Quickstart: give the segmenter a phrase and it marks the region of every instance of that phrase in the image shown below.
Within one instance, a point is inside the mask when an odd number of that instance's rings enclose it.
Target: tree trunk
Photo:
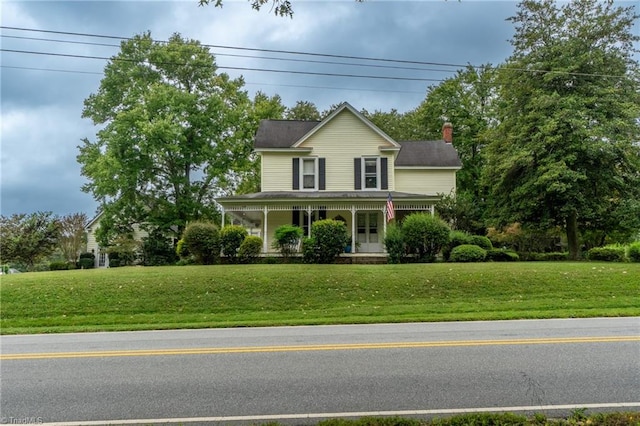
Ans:
[[[578,232],[577,225],[577,211],[572,211],[569,215],[566,220],[566,231],[568,244],[569,254],[569,258],[572,260],[578,260],[579,250]]]

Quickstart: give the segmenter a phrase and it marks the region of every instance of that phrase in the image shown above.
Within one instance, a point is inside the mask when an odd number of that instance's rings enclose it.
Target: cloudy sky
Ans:
[[[149,30],[156,40],[165,40],[174,32],[211,46],[221,72],[245,78],[247,91],[252,95],[257,91],[280,95],[287,106],[293,106],[297,100],[312,101],[320,111],[346,100],[358,109],[407,111],[417,106],[424,98],[428,86],[452,75],[464,64],[500,63],[510,55],[513,25],[505,20],[514,14],[517,4],[513,1],[435,0],[413,1],[367,1],[360,3],[351,0],[319,1],[293,0],[294,19],[275,17],[268,7],[256,13],[245,0],[225,0],[223,8],[199,7],[196,0],[164,1],[5,1],[0,2],[1,30],[1,201],[0,210],[3,215],[49,210],[59,215],[81,212],[93,217],[98,204],[79,188],[84,182],[76,157],[81,138],[94,138],[96,130],[90,121],[81,118],[83,100],[98,89],[106,61],[102,59],[116,54],[119,49],[119,37],[126,38]],[[225,67],[280,70],[353,75],[357,77],[300,74],[230,69]],[[300,55],[265,50],[327,54],[334,56]],[[378,58],[387,61],[367,61],[336,56]],[[63,56],[58,55],[94,56],[98,59]],[[378,76],[386,78],[366,78],[362,76]]]

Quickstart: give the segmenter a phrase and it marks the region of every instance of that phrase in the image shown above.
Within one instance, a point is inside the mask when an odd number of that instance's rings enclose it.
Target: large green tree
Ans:
[[[481,202],[486,196],[480,181],[481,173],[484,166],[484,157],[483,148],[487,144],[489,136],[488,131],[497,125],[496,105],[498,98],[495,68],[488,64],[478,67],[469,66],[436,86],[430,87],[425,99],[415,111],[410,112],[413,133],[431,139],[441,139],[443,122],[451,122],[453,126],[453,144],[460,156],[463,166],[457,174],[457,191],[469,193],[474,202]]]
[[[40,260],[49,255],[56,249],[60,232],[60,225],[58,219],[49,212],[38,212],[30,214],[16,214],[6,217],[0,215],[0,259],[1,263],[12,262],[23,264],[29,271]]]
[[[228,75],[216,72],[215,60],[211,53],[197,41],[184,39],[176,33],[165,43],[154,42],[149,32],[123,42],[119,53],[108,62],[98,92],[90,95],[84,102],[83,117],[91,119],[99,128],[95,140],[84,139],[77,158],[88,181],[82,188],[103,204],[100,235],[103,243],[116,233],[131,231],[132,224],[138,223],[179,236],[188,221],[215,217],[218,213],[212,199],[226,187],[237,183],[237,177],[232,171],[246,168],[252,146],[252,134],[246,124],[249,99],[243,88],[243,79],[230,79]]]
[[[510,19],[515,25],[514,52],[501,71],[501,107],[498,126],[488,150],[485,180],[491,188],[492,211],[502,223],[517,221],[527,225],[558,226],[565,229],[571,258],[578,257],[580,231],[599,224],[602,218],[615,204],[627,199],[638,199],[640,188],[640,101],[638,64],[633,57],[633,47],[638,38],[632,28],[636,16],[632,7],[616,7],[613,3],[594,0],[578,0],[567,3],[558,3],[552,0],[525,0],[520,3],[516,15]]]

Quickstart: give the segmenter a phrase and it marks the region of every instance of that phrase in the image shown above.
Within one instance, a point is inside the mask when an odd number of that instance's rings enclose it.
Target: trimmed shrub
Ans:
[[[539,256],[540,260],[547,261],[564,261],[569,259],[569,253],[567,252],[551,252],[549,253],[540,253]]]
[[[89,252],[84,252],[79,255],[79,259],[82,259],[87,258],[93,260],[95,260],[95,256],[93,253]]]
[[[242,243],[248,235],[247,231],[244,227],[237,225],[227,225],[220,232],[220,242],[222,253],[228,258],[230,263],[236,263],[237,261],[238,251]]]
[[[517,253],[513,251],[505,249],[493,249],[487,250],[486,257],[486,261],[502,262],[513,261],[518,261],[519,257]]]
[[[451,253],[450,258],[451,262],[481,262],[485,260],[487,253],[487,251],[480,247],[476,245],[467,244],[463,244],[454,248]]]
[[[220,253],[220,238],[217,226],[212,223],[206,222],[195,222],[188,225],[184,231],[182,238],[187,246],[190,252],[194,257],[196,263],[203,264],[213,264],[218,260]]]
[[[628,257],[631,262],[640,262],[640,242],[638,242],[631,244],[628,248]]]
[[[296,252],[301,239],[303,236],[303,229],[294,225],[282,225],[275,229],[275,237],[271,248],[277,249],[285,260],[288,260],[291,255]]]
[[[493,249],[493,246],[489,238],[485,236],[477,235],[473,235],[469,237],[469,244],[478,246],[484,249],[485,250],[489,250]]]
[[[317,252],[316,263],[333,263],[340,254],[344,252],[344,248],[348,242],[348,235],[346,226],[344,222],[331,219],[325,219],[314,222],[311,226],[311,233],[315,246]]]
[[[599,247],[593,248],[588,251],[587,256],[589,260],[603,261],[622,262],[625,260],[625,251],[624,247],[620,246],[615,246],[611,246]]]
[[[303,263],[319,263],[319,259],[320,257],[319,252],[319,248],[316,239],[313,237],[302,237],[301,247],[303,256]]]
[[[452,249],[457,246],[464,244],[471,244],[470,239],[470,235],[463,231],[455,230],[450,232],[450,236],[449,241],[442,249],[443,260],[449,260]]]
[[[410,253],[417,255],[418,261],[423,261],[430,262],[434,261],[437,255],[441,250],[449,241],[450,228],[444,221],[430,214],[424,213],[415,213],[407,216],[404,220],[402,226],[402,230],[403,238],[409,252]]]
[[[63,262],[57,261],[59,262],[51,262],[49,265],[49,269],[50,271],[67,270],[69,269],[69,264],[68,266],[67,262]]]
[[[262,250],[263,245],[263,241],[260,237],[256,236],[249,235],[244,239],[239,248],[238,252],[238,256],[241,262],[246,263],[253,263],[259,256]]]
[[[141,252],[142,256],[142,264],[148,266],[157,266],[173,264],[179,259],[174,248],[172,239],[164,235],[159,229],[155,229],[147,236],[142,238]]]
[[[403,262],[406,256],[406,248],[404,242],[401,228],[394,223],[393,223],[388,226],[384,240],[385,247],[388,254],[388,263],[397,264]]]
[[[91,258],[85,257],[78,259],[78,267],[81,269],[90,269],[95,267],[95,260]]]

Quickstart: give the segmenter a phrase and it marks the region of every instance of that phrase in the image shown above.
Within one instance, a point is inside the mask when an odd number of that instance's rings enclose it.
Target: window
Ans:
[[[302,175],[303,189],[316,189],[316,175],[317,177],[316,168],[316,159],[302,159]]]
[[[366,189],[378,189],[378,158],[364,158],[364,187]]]
[[[354,160],[354,189],[359,190],[384,190],[388,189],[388,157],[356,157]]]
[[[292,189],[297,190],[325,190],[325,158],[293,158],[293,159],[292,177],[293,175]]]

